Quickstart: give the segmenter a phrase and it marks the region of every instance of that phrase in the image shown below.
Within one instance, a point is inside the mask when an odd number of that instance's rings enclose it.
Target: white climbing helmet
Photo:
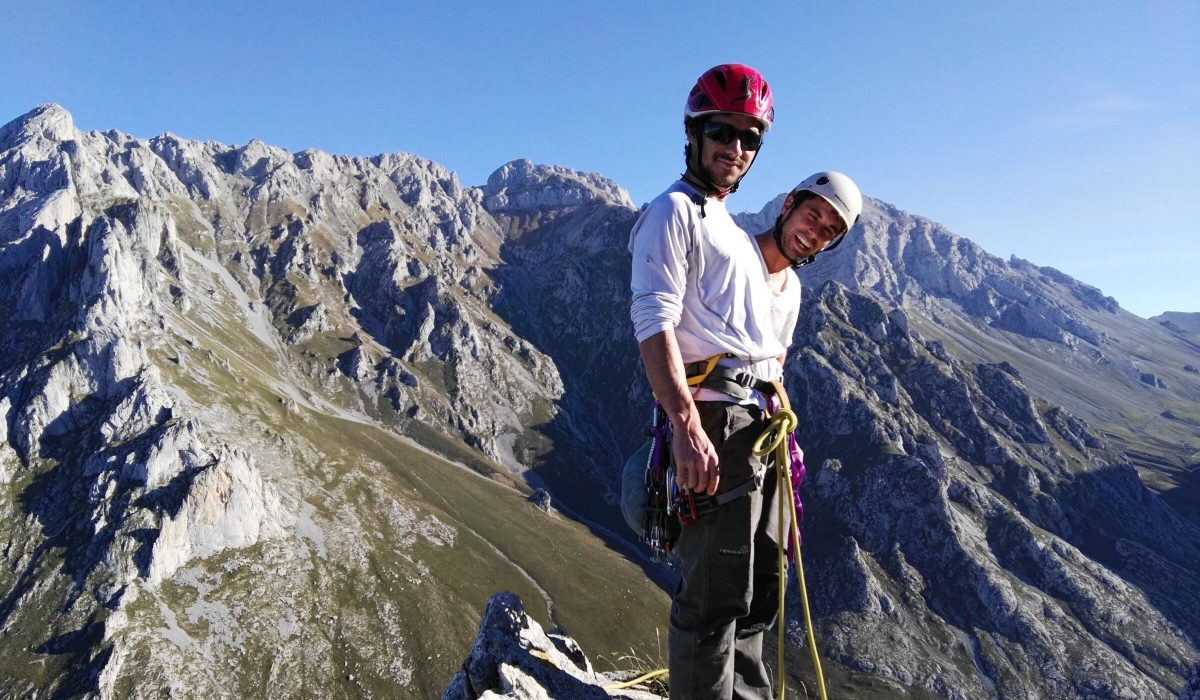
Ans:
[[[822,171],[811,176],[798,185],[794,191],[806,190],[815,193],[830,203],[846,225],[847,233],[858,220],[863,208],[862,195],[855,183],[845,174],[834,171]]]

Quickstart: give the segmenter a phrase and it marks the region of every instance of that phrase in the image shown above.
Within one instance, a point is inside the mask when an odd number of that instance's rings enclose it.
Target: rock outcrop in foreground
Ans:
[[[514,593],[502,592],[491,597],[483,614],[478,635],[460,672],[456,674],[442,696],[442,700],[510,699],[515,700],[540,700],[546,698],[581,700],[620,698],[632,700],[656,700],[662,696],[634,688],[605,690],[606,686],[623,682],[622,674],[597,673],[579,645],[561,629],[552,629],[548,633],[526,613],[520,599]]]

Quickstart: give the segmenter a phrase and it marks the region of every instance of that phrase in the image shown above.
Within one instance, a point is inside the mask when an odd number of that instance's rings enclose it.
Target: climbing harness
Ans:
[[[751,390],[757,391],[766,397],[778,391],[782,391],[782,387],[776,382],[770,382],[758,379],[748,372],[740,369],[719,364],[720,359],[737,357],[728,353],[715,355],[705,360],[684,365],[688,387],[712,389],[742,402],[752,397]]]
[[[684,364],[686,382],[689,387],[711,389],[741,401],[750,400],[754,390],[767,397],[783,395],[786,402],[785,391],[780,383],[761,380],[743,370],[719,364],[720,359],[737,357],[731,353],[721,353],[697,362]],[[674,501],[682,526],[690,526],[709,513],[714,512],[722,506],[754,491],[761,487],[765,478],[766,464],[750,478],[726,492],[716,495],[698,494],[691,490],[676,490]]]
[[[648,548],[653,561],[662,561],[670,554],[682,526],[689,525],[723,505],[761,487],[765,469],[744,483],[718,496],[710,496],[679,489],[675,481],[675,472],[671,447],[671,425],[661,404],[654,402],[647,432],[648,440],[626,461],[621,473],[621,510],[626,522]],[[747,398],[751,389],[769,392],[775,390],[768,383],[760,382],[746,372],[718,365],[720,359],[734,355],[720,354],[686,367],[688,385],[709,388],[743,399]]]
[[[785,601],[788,560],[795,561],[809,648],[822,700],[828,699],[814,633],[801,554],[799,524],[803,516],[803,506],[799,499],[799,489],[806,473],[794,435],[798,422],[781,382],[762,381],[741,370],[720,365],[719,360],[733,355],[716,355],[705,360],[684,366],[688,387],[710,388],[741,400],[749,399],[751,389],[768,397],[768,424],[753,446],[752,453],[766,461],[773,458],[776,466],[777,493],[786,493],[786,498],[778,498],[778,522],[783,523],[790,513],[788,538],[778,537],[779,586],[777,683],[779,700],[785,698],[786,680],[784,664],[785,634]],[[670,426],[662,407],[656,401],[650,432],[653,440],[645,470],[646,499],[643,511],[643,539],[650,547],[656,561],[671,550],[682,526],[690,525],[721,506],[761,487],[766,468],[742,484],[718,496],[697,495],[689,490],[680,491],[674,482],[674,468],[670,453]],[[606,686],[606,690],[625,688],[667,673],[667,669],[660,669],[623,684]]]
[[[733,489],[719,495],[711,496],[704,494],[697,495],[694,491],[689,490],[678,492],[675,501],[679,522],[684,526],[690,526],[708,514],[714,512],[720,507],[760,488],[765,477],[765,469]]]
[[[705,360],[685,365],[686,382],[689,387],[694,387],[699,386],[708,378],[718,365],[719,360],[725,357],[734,357],[731,353],[713,355]]]
[[[675,472],[671,448],[671,426],[662,405],[655,401],[647,434],[651,438],[625,465],[622,476],[622,509],[627,522],[648,547],[653,561],[662,561],[672,550],[681,527],[693,524],[708,513],[761,487],[765,474],[765,468],[745,482],[722,494],[713,496],[680,489],[675,481]],[[689,385],[711,388],[735,396],[748,397],[750,388],[767,392],[777,390],[771,384],[757,380],[747,373],[717,365],[718,360],[726,355],[717,355],[703,362],[698,374],[688,379]]]

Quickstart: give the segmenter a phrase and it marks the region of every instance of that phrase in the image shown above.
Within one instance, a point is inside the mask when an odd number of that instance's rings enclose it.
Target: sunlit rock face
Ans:
[[[11,694],[85,693],[124,698],[137,687],[178,694],[438,696],[459,668],[489,594],[518,585],[556,611],[666,607],[643,570],[612,554],[622,536],[615,491],[618,467],[643,439],[650,398],[628,318],[628,234],[638,213],[623,188],[599,175],[518,160],[501,166],[480,188],[463,187],[452,172],[409,153],[357,158],[279,149],[255,140],[243,146],[77,130],[65,109],[41,106],[0,130],[0,333],[0,638]],[[864,216],[841,247],[800,270],[805,300],[784,375],[807,456],[805,555],[820,648],[829,663],[879,688],[916,690],[950,698],[1176,698],[1200,659],[1194,582],[1200,575],[1200,494],[1195,476],[1200,428],[1200,344],[1185,314],[1146,322],[1094,288],[1019,258],[1004,261],[928,220],[869,199]],[[581,650],[549,636],[575,684],[603,685]],[[535,666],[501,665],[497,688],[547,689]],[[770,228],[781,201],[739,218],[751,232]],[[785,626],[791,644],[804,645],[794,589]],[[642,611],[619,618],[630,636],[654,616]],[[611,619],[571,633],[579,640],[611,631]],[[539,491],[538,508],[510,487]],[[595,565],[559,558],[585,550]],[[608,545],[572,527],[580,519]]]
[[[251,551],[329,551],[331,537],[312,518],[345,495],[306,505],[328,476],[347,467],[321,463],[331,446],[309,436],[313,412],[416,437],[456,460],[475,454],[473,467],[502,482],[522,476],[542,447],[524,436],[532,425],[554,418],[563,386],[553,361],[515,333],[489,308],[503,235],[475,191],[433,162],[405,154],[350,159],[312,151],[295,154],[255,141],[240,147],[190,141],[168,134],[147,141],[114,131],[81,133],[63,108],[47,104],[0,128],[0,277],[11,292],[0,299],[0,483],[13,491],[3,507],[5,554],[13,572],[0,613],[0,627],[26,627],[52,597],[66,595],[67,605],[41,633],[78,628],[49,647],[34,639],[24,651],[56,654],[72,672],[57,687],[118,695],[137,664],[143,630],[133,623],[148,591],[157,602],[184,576],[200,594],[216,584],[195,568],[204,561],[252,561]],[[169,688],[187,688],[199,674],[176,672],[160,653],[156,667]],[[400,538],[396,551],[455,542],[451,536]],[[411,681],[411,667],[398,655],[384,677]],[[303,572],[245,564],[284,580]],[[423,509],[392,500],[421,521]],[[400,645],[400,629],[381,641]],[[372,511],[385,504],[340,505]],[[361,472],[380,468],[373,463],[352,465]],[[187,639],[186,623],[172,639]]]
[[[513,700],[536,700],[540,698],[555,698],[653,700],[662,697],[643,688],[621,688],[624,673],[598,673],[576,641],[559,628],[547,631],[527,613],[521,600],[511,592],[501,592],[490,598],[483,612],[478,632],[461,670],[453,677],[442,695],[442,700],[476,700],[480,698],[505,698]]]

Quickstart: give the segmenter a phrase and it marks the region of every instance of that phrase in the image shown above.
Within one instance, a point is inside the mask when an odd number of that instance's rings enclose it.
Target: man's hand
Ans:
[[[672,448],[675,461],[676,481],[680,487],[697,493],[704,492],[711,496],[716,493],[720,478],[718,457],[714,447],[702,427],[697,415],[693,412],[693,419],[682,421],[684,425],[676,426],[672,433]]]
[[[672,424],[672,447],[675,463],[677,484],[681,487],[699,493],[715,494],[719,482],[718,459],[715,448],[705,433],[697,410],[686,382],[686,377],[673,330],[664,330],[642,341],[639,347],[652,389]]]

